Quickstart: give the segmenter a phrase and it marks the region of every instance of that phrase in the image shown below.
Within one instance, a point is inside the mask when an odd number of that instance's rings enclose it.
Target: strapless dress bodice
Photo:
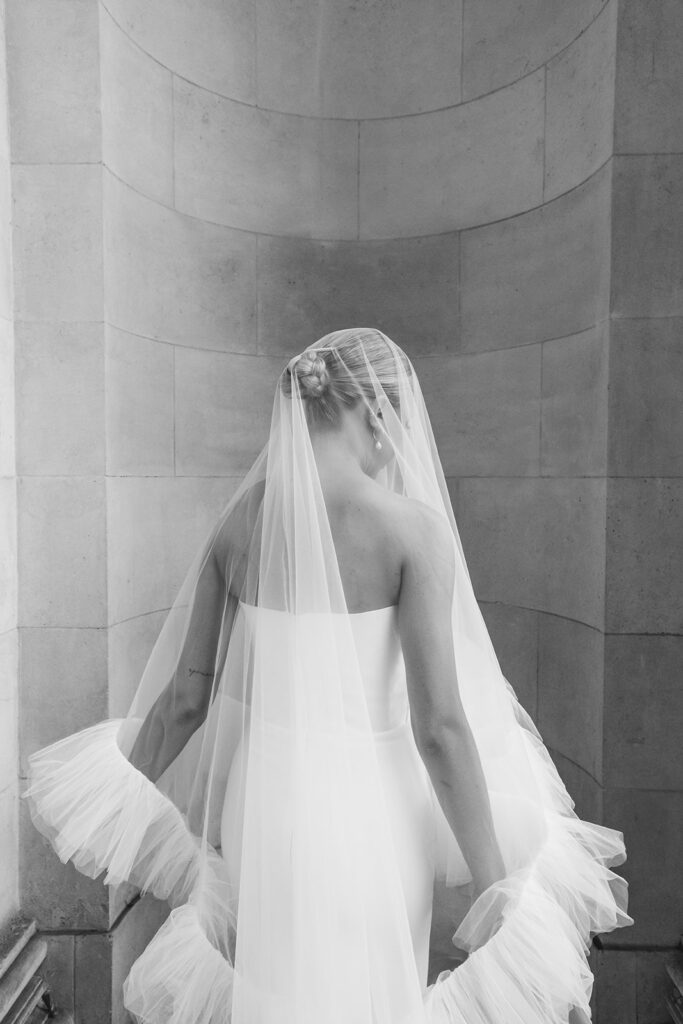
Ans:
[[[298,657],[317,670],[303,673],[302,680],[320,678],[327,672],[339,672],[347,724],[353,729],[366,730],[367,715],[374,734],[392,730],[407,723],[409,712],[405,667],[398,626],[398,605],[392,605],[358,613],[323,615],[326,625],[331,624],[331,629],[320,630],[321,613],[303,613],[295,616],[288,612],[239,602],[247,637],[258,621],[264,642],[260,644],[264,671],[280,674],[294,635],[298,638]],[[362,692],[353,681],[357,680],[356,663],[363,683]],[[334,650],[329,650],[331,635],[334,639]],[[349,625],[354,643],[349,645]]]

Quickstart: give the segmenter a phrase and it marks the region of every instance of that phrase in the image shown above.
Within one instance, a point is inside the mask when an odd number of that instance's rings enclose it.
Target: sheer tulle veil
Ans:
[[[609,868],[625,860],[622,833],[579,818],[533,723],[503,676],[475,598],[418,377],[407,355],[379,330],[359,328],[329,333],[287,363],[275,390],[268,441],[198,550],[152,650],[126,719],[102,722],[32,755],[27,797],[36,826],[49,837],[61,858],[113,885],[128,881],[171,902],[170,916],[132,967],[124,986],[124,1004],[139,1020],[155,1024],[398,1024],[419,1022],[541,1024],[588,1020],[592,977],[586,958],[592,934],[629,924],[626,882]],[[471,900],[471,874],[440,808],[436,804],[432,839],[438,879],[463,891],[466,913],[453,923],[454,943],[469,954],[464,963],[421,990],[351,618],[346,602],[312,443],[315,430],[333,429],[340,409],[363,403],[387,456],[375,479],[388,489],[429,506],[449,521],[456,567],[451,611],[457,685],[480,755],[507,877]],[[222,818],[228,784],[240,795],[228,828]]]

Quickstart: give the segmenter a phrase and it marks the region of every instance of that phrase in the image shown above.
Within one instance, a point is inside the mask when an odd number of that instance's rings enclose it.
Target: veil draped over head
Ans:
[[[361,328],[329,333],[288,363],[276,388],[269,439],[199,549],[154,645],[127,718],[99,723],[32,755],[27,796],[36,826],[50,838],[60,857],[93,877],[104,871],[107,884],[129,882],[170,902],[172,912],[130,971],[124,987],[124,1004],[139,1020],[153,1024],[437,1024],[548,1024],[588,1020],[592,976],[586,960],[592,934],[629,924],[626,882],[609,868],[625,860],[622,832],[580,820],[535,727],[501,672],[473,592],[420,385],[408,356],[380,331]],[[454,921],[454,943],[469,956],[423,990],[418,977],[385,791],[377,761],[378,721],[364,683],[352,614],[348,610],[312,442],[315,430],[333,429],[338,410],[364,403],[389,457],[374,479],[392,492],[421,502],[449,520],[456,570],[450,609],[458,689],[481,759],[506,876],[472,899],[472,876],[436,798],[430,839],[437,878],[465,895],[462,919]],[[403,717],[389,728],[407,728]]]

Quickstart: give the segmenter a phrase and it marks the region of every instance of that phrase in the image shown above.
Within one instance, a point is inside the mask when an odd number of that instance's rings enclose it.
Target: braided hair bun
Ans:
[[[290,361],[280,377],[279,386],[283,394],[289,398],[300,397],[303,401],[306,417],[310,425],[334,426],[339,423],[344,410],[352,408],[361,400],[372,401],[376,396],[378,384],[390,402],[398,408],[400,401],[399,386],[401,363],[407,375],[413,372],[407,356],[378,330],[373,328],[352,328],[329,333]]]
[[[328,389],[330,378],[324,356],[316,350],[303,353],[291,367],[291,372],[297,379],[301,396],[305,398],[320,398],[324,396]]]

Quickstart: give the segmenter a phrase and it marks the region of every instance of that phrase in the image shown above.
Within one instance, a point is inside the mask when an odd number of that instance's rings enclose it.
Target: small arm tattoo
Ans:
[[[196,669],[189,668],[188,673],[189,677],[196,674],[203,676],[207,678],[213,678],[214,672],[206,672]]]

